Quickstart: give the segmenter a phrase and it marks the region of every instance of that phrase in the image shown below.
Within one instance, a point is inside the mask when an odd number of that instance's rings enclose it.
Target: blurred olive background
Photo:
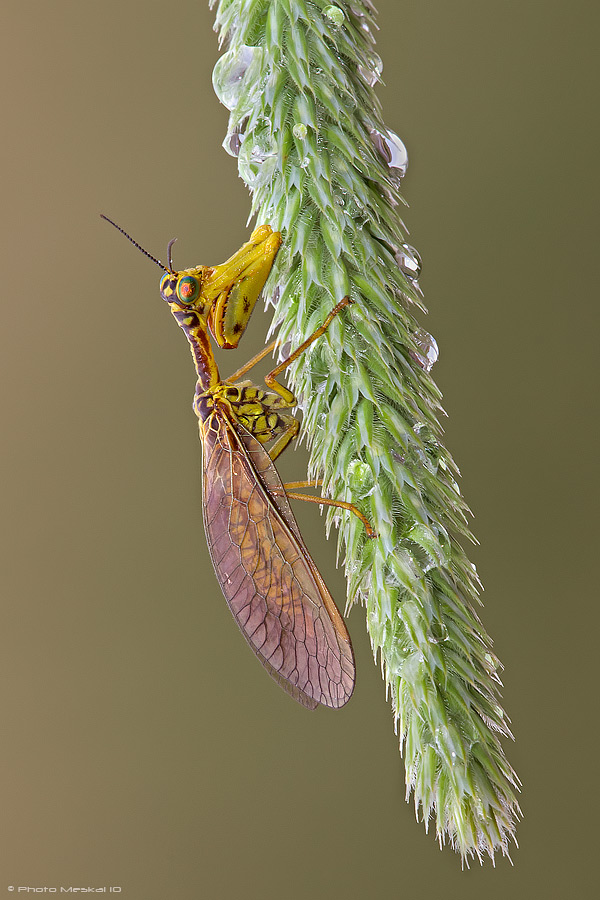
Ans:
[[[441,345],[435,375],[446,399],[448,444],[459,464],[481,546],[471,552],[486,586],[484,620],[504,665],[505,701],[518,740],[507,751],[523,781],[523,820],[513,867],[505,860],[463,872],[453,852],[439,849],[404,801],[403,770],[377,667],[373,665],[361,608],[348,617],[358,662],[357,693],[344,711],[309,713],[292,702],[263,672],[237,631],[213,577],[201,526],[198,429],[191,408],[194,378],[186,343],[158,295],[159,271],[97,216],[105,211],[159,258],[176,235],[175,266],[221,262],[247,238],[248,194],[222,144],[228,115],[211,90],[211,72],[219,52],[204,0],[7,3],[2,31],[3,132],[2,473],[1,782],[0,897],[10,886],[121,886],[124,900],[190,900],[197,897],[335,900],[348,897],[443,896],[453,898],[589,895],[595,879],[597,756],[597,407],[594,386],[597,363],[597,105],[594,101],[597,5],[586,1],[377,0],[386,87],[379,89],[388,123],[409,146],[406,223],[425,263],[421,280],[431,312],[424,323]],[[316,508],[297,509],[300,524],[336,598],[343,604],[344,585]],[[224,362],[229,372],[260,347],[269,319],[258,313],[238,355]],[[281,464],[286,477],[302,477],[306,457],[300,449]]]

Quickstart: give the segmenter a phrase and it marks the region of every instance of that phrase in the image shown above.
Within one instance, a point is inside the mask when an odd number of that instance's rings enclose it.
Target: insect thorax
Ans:
[[[217,405],[226,407],[237,421],[262,443],[266,443],[284,430],[286,422],[277,411],[288,406],[282,397],[272,392],[263,390],[250,382],[243,382],[239,384],[221,383],[205,391],[198,382],[194,399],[194,411],[203,422]]]

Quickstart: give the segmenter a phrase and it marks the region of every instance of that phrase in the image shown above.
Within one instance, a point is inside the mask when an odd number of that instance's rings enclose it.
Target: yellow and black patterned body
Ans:
[[[161,281],[161,294],[190,343],[198,379],[194,400],[203,449],[203,506],[206,537],[215,571],[231,610],[246,640],[272,677],[299,702],[310,709],[322,704],[335,709],[347,703],[354,686],[354,662],[351,641],[341,616],[303,542],[273,461],[297,434],[300,425],[292,415],[282,412],[296,402],[293,394],[274,379],[268,383],[275,390],[264,390],[249,381],[222,381],[211,348],[208,330],[222,348],[236,347],[274,260],[281,239],[267,226],[260,227],[243,248],[221,267],[199,267],[176,273],[167,271]],[[262,446],[273,441],[269,453]]]
[[[190,345],[197,375],[194,409],[198,417],[203,451],[203,506],[206,537],[215,571],[225,598],[244,636],[271,676],[296,700],[310,709],[322,704],[333,709],[345,705],[353,690],[355,673],[352,647],[345,624],[303,541],[288,501],[288,496],[347,508],[359,515],[370,535],[374,534],[364,516],[348,503],[296,494],[288,488],[305,485],[302,481],[285,489],[272,462],[298,432],[299,425],[292,415],[282,412],[296,403],[294,395],[275,379],[306,347],[324,333],[332,319],[351,302],[347,297],[338,304],[320,328],[264,379],[270,391],[239,379],[272,349],[272,345],[239,369],[227,382],[221,380],[210,342],[209,331],[221,348],[236,348],[271,269],[282,238],[267,225],[257,227],[246,244],[224,264],[173,271],[169,244],[168,267],[144,250],[114,222],[110,222],[165,271],[159,289]],[[272,441],[269,451],[263,446]]]
[[[266,444],[275,438],[279,438],[277,456],[282,451],[285,445],[296,436],[300,423],[291,415],[280,412],[290,407],[289,397],[266,391],[249,381],[234,384],[220,382],[207,390],[198,382],[194,399],[194,409],[202,423],[209,417],[216,403],[226,408],[232,420],[238,423],[262,444]],[[283,437],[287,438],[283,447],[281,441]]]

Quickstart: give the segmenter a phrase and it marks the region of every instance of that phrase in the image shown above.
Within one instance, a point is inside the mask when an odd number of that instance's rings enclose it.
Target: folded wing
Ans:
[[[208,545],[216,574],[233,615],[251,647],[271,676],[296,700],[311,709],[321,704],[334,708],[342,707],[352,694],[355,674],[352,646],[342,618],[302,540],[276,470],[268,454],[256,439],[238,423],[230,420],[225,408],[218,406],[200,425],[203,447],[204,520]]]

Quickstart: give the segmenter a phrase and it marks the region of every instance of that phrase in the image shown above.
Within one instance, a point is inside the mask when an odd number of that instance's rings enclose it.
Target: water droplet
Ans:
[[[343,191],[343,203],[338,205],[345,207],[345,213],[347,217],[351,219],[356,227],[362,228],[365,221],[361,221],[365,214],[365,207],[360,199],[356,195]]]
[[[334,201],[337,206],[343,207],[345,204],[344,198],[339,194],[334,195]]]
[[[276,156],[276,151],[272,145],[266,145],[261,142],[254,145],[251,152],[251,159],[255,162],[262,164],[266,159]]]
[[[255,134],[253,144],[249,147],[249,140],[244,141],[240,149],[238,165],[238,171],[243,180],[251,187],[256,187],[259,182],[263,183],[272,176],[277,164],[277,151],[266,130],[259,134]]]
[[[356,22],[357,27],[364,31],[368,36],[374,43],[374,39],[371,31],[370,24],[367,20],[365,11],[354,6],[350,6],[350,11]],[[377,23],[373,23],[374,27],[378,29]]]
[[[433,622],[427,636],[429,643],[436,644],[448,640],[449,636],[448,630],[445,624],[441,622]]]
[[[262,48],[243,45],[238,48],[233,48],[225,53],[217,62],[213,71],[213,87],[218,98],[223,105],[230,110],[234,110],[242,91],[244,77],[253,61],[262,57]]]
[[[335,5],[331,5],[324,10],[325,15],[335,26],[340,26],[344,23],[345,17],[344,11]]]
[[[372,87],[379,81],[380,82],[383,69],[383,63],[380,57],[373,52],[369,58],[368,58],[366,66],[360,65],[357,67],[359,73],[368,85]]]
[[[421,258],[415,248],[408,244],[404,243],[400,247],[394,254],[398,266],[404,275],[411,281],[415,281],[419,278],[422,268],[422,263]]]
[[[350,12],[356,21],[356,26],[364,31],[369,37],[369,39],[375,43],[375,39],[371,32],[371,26],[379,31],[379,25],[374,21],[367,19],[367,15],[363,9],[361,9],[357,6],[350,6]],[[364,3],[367,8],[369,8],[368,4]]]
[[[294,126],[292,130],[294,137],[300,140],[304,140],[307,135],[307,127],[303,123],[299,123]]]
[[[494,655],[490,653],[485,653],[484,658],[484,665],[487,671],[497,682],[501,684],[500,675],[503,667],[499,659]]]
[[[361,499],[373,493],[375,489],[374,477],[370,466],[358,459],[350,460],[347,469],[347,478],[350,489],[359,499]]]
[[[369,133],[372,144],[384,159],[388,166],[391,159],[391,152],[382,134],[377,129],[371,129]]]
[[[242,143],[243,143],[244,137],[240,126],[238,126],[228,133],[225,138],[222,145],[228,154],[234,157],[238,157]]]
[[[397,177],[401,178],[405,176],[408,166],[408,154],[405,146],[399,137],[392,131],[388,129],[384,135],[375,129],[371,129],[370,134],[371,140],[375,148],[380,154],[390,168],[396,170]]]
[[[300,163],[300,167],[304,169],[308,167],[310,161],[308,157],[304,157],[301,161]]]
[[[439,356],[439,352],[437,343],[431,334],[422,329],[418,328],[413,334],[413,340],[418,350],[409,350],[410,356],[417,362],[420,367],[429,373]]]
[[[390,150],[391,155],[391,159],[389,163],[389,167],[398,170],[397,174],[401,178],[405,176],[408,166],[408,154],[405,145],[398,136],[392,131],[388,129],[386,141]]]

